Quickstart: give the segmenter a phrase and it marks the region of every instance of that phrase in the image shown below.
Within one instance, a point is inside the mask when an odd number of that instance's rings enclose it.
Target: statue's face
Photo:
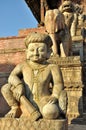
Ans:
[[[34,62],[39,62],[37,63],[42,62],[45,60],[46,60],[47,56],[47,45],[44,43],[31,43],[28,45],[27,54],[27,59],[28,59]]]
[[[65,1],[64,2],[62,6],[63,13],[64,12],[72,12],[73,8],[72,2],[69,0],[68,2],[67,0]]]

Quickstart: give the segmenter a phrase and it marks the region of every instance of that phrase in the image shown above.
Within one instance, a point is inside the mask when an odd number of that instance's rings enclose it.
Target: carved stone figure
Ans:
[[[81,8],[78,4],[74,4],[73,2],[69,0],[65,0],[62,4],[59,9],[63,14],[65,19],[65,22],[70,31],[71,35],[71,36],[75,36],[76,34],[77,25],[80,24],[81,24],[81,23],[83,20],[84,19],[80,17],[82,17],[82,12],[83,12]]]
[[[63,14],[65,19],[65,22],[67,26],[69,29],[70,31],[71,29],[71,28],[74,18],[76,19],[76,14],[74,14],[74,7],[72,1],[68,0],[67,0],[63,2],[59,9]],[[75,19],[75,21],[76,21],[76,20]],[[74,25],[75,27],[75,24]],[[75,30],[74,29],[74,31],[75,31]]]
[[[67,96],[65,91],[64,90],[63,80],[62,77],[61,72],[58,65],[48,63],[47,60],[49,57],[51,47],[52,43],[51,38],[46,34],[35,33],[31,33],[26,37],[25,41],[27,57],[26,60],[21,63],[17,65],[11,73],[8,80],[8,84],[3,85],[1,91],[4,97],[11,109],[5,116],[8,117],[18,117],[18,114],[19,104],[23,103],[27,109],[30,114],[30,120],[32,117],[32,120],[37,120],[41,117],[48,119],[57,119],[62,117],[63,118],[65,117],[67,105]]]
[[[58,55],[62,57],[65,57],[70,55],[71,53],[71,37],[68,29],[66,25],[65,26],[65,22],[64,15],[57,9],[53,9],[51,10],[47,10],[45,16],[45,24],[46,30],[50,36],[53,42],[52,51],[53,49],[53,55]]]

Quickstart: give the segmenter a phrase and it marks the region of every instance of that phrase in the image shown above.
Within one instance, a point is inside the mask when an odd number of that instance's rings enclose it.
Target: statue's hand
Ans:
[[[13,91],[13,96],[17,99],[15,100],[20,101],[20,97],[24,94],[24,86],[21,84],[18,85],[18,87],[17,85]]]
[[[58,103],[58,99],[56,97],[52,96],[49,98],[49,102],[47,103],[51,104],[50,103],[54,104]]]

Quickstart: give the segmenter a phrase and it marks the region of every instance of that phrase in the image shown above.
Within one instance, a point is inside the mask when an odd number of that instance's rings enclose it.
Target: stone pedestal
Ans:
[[[45,120],[41,119],[41,120],[33,122],[31,122],[31,120],[27,118],[18,118],[20,119],[14,118],[1,118],[0,121],[0,130],[68,130],[67,120],[66,119],[62,120]]]
[[[65,90],[66,90],[68,98],[68,103],[67,110],[68,122],[71,123],[72,121],[76,121],[78,119],[76,118],[81,118],[83,114],[83,87],[82,72],[82,65],[80,59],[80,57],[78,56],[71,57],[73,56],[69,57],[62,58],[56,57],[58,58],[54,57],[50,57],[52,58],[49,60],[51,63],[55,63],[59,65],[61,69],[63,77]]]

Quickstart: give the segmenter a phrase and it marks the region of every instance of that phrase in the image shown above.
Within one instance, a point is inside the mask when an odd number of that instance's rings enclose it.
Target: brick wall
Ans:
[[[7,76],[12,69],[13,69],[15,65],[22,61],[24,58],[25,60],[25,52],[24,54],[25,48],[24,41],[24,37],[7,37],[5,38],[0,38],[0,87],[3,83],[4,85],[4,78],[7,77]]]
[[[45,32],[45,28],[43,27],[39,27],[37,28],[33,28],[25,29],[21,30],[23,29],[19,30],[18,36],[26,36],[28,33],[33,32],[37,32],[44,33]]]

